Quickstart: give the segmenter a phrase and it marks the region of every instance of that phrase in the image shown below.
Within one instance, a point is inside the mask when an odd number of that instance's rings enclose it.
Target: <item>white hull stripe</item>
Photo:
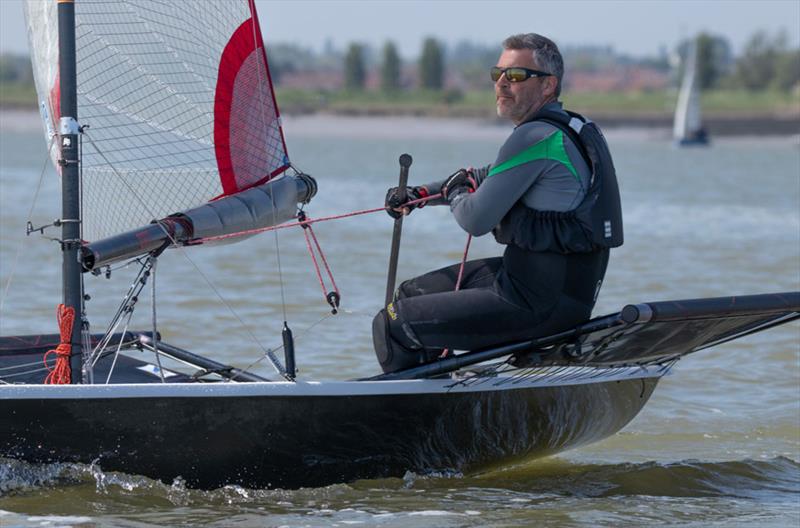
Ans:
[[[92,385],[0,385],[0,401],[27,399],[100,399],[174,397],[187,398],[230,397],[324,397],[347,396],[379,396],[408,394],[467,393],[514,390],[534,388],[585,385],[623,380],[661,377],[668,373],[669,367],[651,366],[606,369],[587,367],[562,367],[556,371],[542,368],[540,373],[532,369],[526,377],[502,376],[491,378],[470,379],[467,383],[458,383],[451,379],[402,380],[394,381],[329,381],[266,382],[170,383]]]

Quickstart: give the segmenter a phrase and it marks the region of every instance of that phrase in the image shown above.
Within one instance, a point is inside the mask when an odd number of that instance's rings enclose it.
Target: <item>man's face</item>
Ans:
[[[509,119],[518,125],[549,101],[554,100],[555,77],[532,77],[522,82],[510,83],[504,74],[495,83],[497,116]],[[534,59],[532,49],[507,49],[502,52],[497,63],[498,68],[521,67],[542,71]]]

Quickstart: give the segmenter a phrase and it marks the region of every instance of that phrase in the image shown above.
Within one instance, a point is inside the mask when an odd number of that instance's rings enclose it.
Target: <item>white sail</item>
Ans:
[[[47,142],[51,146],[50,152],[54,165],[58,167],[57,163],[58,149],[51,139],[57,127],[56,123],[58,111],[57,105],[58,95],[54,90],[58,85],[58,39],[57,2],[27,1],[24,5],[24,13],[26,18],[35,85],[39,99],[38,103],[44,124]]]
[[[162,1],[158,0],[82,0],[75,2],[79,123],[85,127],[82,155],[83,239],[96,240],[148,224],[151,220],[196,207],[220,197],[236,193],[267,181],[289,167],[253,0]],[[50,127],[58,120],[58,100],[56,1],[27,0],[26,11],[38,94],[47,110]]]
[[[697,79],[697,45],[693,41],[689,48],[684,64],[684,71],[674,118],[673,136],[676,141],[681,142],[690,141],[697,138],[702,132],[702,120],[700,102],[700,90]]]

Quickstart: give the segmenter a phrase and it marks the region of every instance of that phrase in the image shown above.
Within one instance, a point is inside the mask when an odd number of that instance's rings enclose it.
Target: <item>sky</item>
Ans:
[[[506,36],[517,33],[536,32],[550,37],[561,46],[586,45],[610,45],[618,52],[637,57],[657,55],[662,49],[672,50],[679,40],[704,30],[727,37],[736,55],[756,30],[786,30],[791,47],[800,47],[800,0],[562,0],[558,1],[538,0],[501,1],[441,0],[416,1],[382,0],[255,0],[266,42],[290,42],[321,51],[328,41],[341,50],[354,40],[378,47],[388,40],[393,40],[404,58],[416,58],[425,37],[432,36],[451,46],[464,39],[487,45],[498,45]],[[22,10],[22,0],[0,0],[0,52],[27,52],[27,38]],[[203,0],[173,0],[177,2]]]

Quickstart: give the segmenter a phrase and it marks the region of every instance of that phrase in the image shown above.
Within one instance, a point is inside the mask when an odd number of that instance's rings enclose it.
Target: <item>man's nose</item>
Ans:
[[[505,86],[509,84],[510,84],[506,76],[505,72],[503,72],[499,78],[495,82],[495,86]]]

